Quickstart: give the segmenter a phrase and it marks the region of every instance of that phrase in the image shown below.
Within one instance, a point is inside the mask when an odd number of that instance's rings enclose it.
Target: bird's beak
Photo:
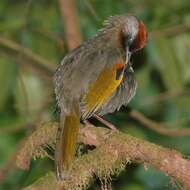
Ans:
[[[132,65],[130,61],[131,55],[132,53],[130,51],[128,45],[126,48],[126,58],[125,62],[127,66],[127,67],[131,72],[135,72],[134,71],[132,67]]]
[[[131,53],[128,46],[126,48],[126,61],[125,59],[126,66],[130,61]]]
[[[134,72],[131,62],[129,62],[129,70],[132,72]]]

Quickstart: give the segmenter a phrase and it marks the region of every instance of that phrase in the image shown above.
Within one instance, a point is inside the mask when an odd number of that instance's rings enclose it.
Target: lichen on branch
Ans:
[[[98,146],[92,151],[90,151],[86,154],[76,159],[76,160],[73,164],[70,175],[71,175],[71,179],[62,182],[58,182],[55,177],[55,174],[51,172],[44,177],[43,177],[33,184],[26,188],[27,190],[50,189],[49,183],[51,185],[51,189],[85,189],[96,174],[101,180],[109,179],[113,175],[120,173],[121,170],[125,168],[126,164],[132,162],[145,164],[147,166],[151,165],[168,175],[174,180],[179,181],[185,189],[190,188],[190,161],[184,158],[179,152],[165,148],[135,137],[116,131],[111,131],[111,130],[99,127],[92,127],[91,125],[87,125],[80,130],[79,141],[91,145]],[[57,123],[48,123],[39,128],[36,132],[30,136],[21,150],[18,156],[17,163],[20,167],[25,168],[29,167],[29,163],[36,150],[52,141],[55,137],[57,127]]]

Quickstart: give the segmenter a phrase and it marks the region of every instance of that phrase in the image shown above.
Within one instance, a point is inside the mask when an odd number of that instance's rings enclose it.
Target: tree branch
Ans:
[[[190,96],[190,89],[186,88],[185,89],[175,90],[170,90],[163,92],[160,93],[156,95],[147,97],[144,101],[140,103],[141,106],[145,106],[150,105],[155,103],[159,103],[164,101],[169,100],[176,98],[178,98],[180,96]]]
[[[156,122],[150,119],[138,111],[137,110],[133,110],[130,112],[130,116],[135,120],[139,122],[144,126],[160,134],[168,136],[190,136],[190,129],[188,128],[169,129],[163,124],[161,123]]]
[[[172,26],[157,30],[152,31],[150,34],[151,37],[155,37],[162,36],[162,35],[167,37],[172,36],[178,35],[179,34],[184,33],[190,30],[190,23],[182,23],[184,24],[180,24]]]
[[[25,189],[28,190],[44,190],[51,185],[51,189],[59,190],[62,189],[75,189],[77,186],[80,190],[86,188],[95,175],[102,179],[110,179],[111,175],[118,173],[123,169],[127,163],[132,162],[141,163],[146,165],[151,165],[168,175],[175,180],[180,181],[185,188],[190,188],[190,161],[184,158],[184,156],[174,150],[167,149],[149,142],[131,136],[117,131],[111,131],[107,129],[98,127],[93,127],[88,125],[80,131],[79,141],[91,145],[97,146],[96,149],[79,158],[74,163],[71,172],[71,178],[62,182],[57,181],[54,173],[51,173],[44,177],[43,177],[33,184]],[[29,164],[32,152],[50,141],[55,141],[55,136],[57,128],[57,123],[49,123],[40,128],[40,131],[35,132],[24,145],[19,155],[23,158],[18,162],[17,158],[17,164],[20,163],[23,169],[22,164]],[[26,158],[24,163],[23,157]]]
[[[18,54],[18,53],[22,53],[23,57],[24,57],[30,60],[31,61],[30,64],[35,66],[46,71],[47,71],[47,73],[52,75],[56,68],[56,64],[54,64],[51,62],[45,59],[37,54],[36,54],[29,49],[15,42],[5,38],[6,37],[0,36],[0,44],[2,47],[7,48],[12,51]]]
[[[75,48],[81,43],[82,39],[81,32],[80,34],[80,29],[77,17],[77,12],[75,4],[75,0],[59,0],[59,6],[63,21],[64,25],[65,33],[67,41],[68,46],[70,50]]]
[[[9,173],[9,172],[15,168],[15,160],[17,157],[18,153],[20,150],[24,142],[22,139],[17,145],[15,149],[9,158],[5,163],[3,166],[3,167],[0,168],[0,183],[3,182]]]

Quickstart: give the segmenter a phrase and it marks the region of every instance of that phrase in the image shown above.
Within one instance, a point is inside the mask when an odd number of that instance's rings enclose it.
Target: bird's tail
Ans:
[[[67,175],[71,165],[74,159],[76,150],[77,136],[79,131],[80,123],[80,118],[79,109],[74,108],[76,109],[73,111],[68,115],[63,115],[61,112],[60,117],[60,122],[57,133],[56,145],[55,154],[55,162],[57,178],[61,180],[62,180],[68,177]]]

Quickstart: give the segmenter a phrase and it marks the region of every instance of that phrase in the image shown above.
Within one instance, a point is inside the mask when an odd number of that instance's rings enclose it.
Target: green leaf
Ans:
[[[183,78],[183,74],[180,69],[180,64],[177,59],[174,49],[174,48],[171,43],[171,40],[167,39],[164,37],[160,37],[154,40],[155,49],[156,48],[157,50],[157,54],[154,58],[154,60],[156,64],[157,69],[160,71],[163,81],[167,89],[172,90],[182,89],[184,83]]]
[[[183,81],[186,82],[190,82],[190,63],[189,65],[190,55],[189,51],[190,49],[190,36],[188,34],[185,34],[177,36],[173,39],[172,38],[172,43],[174,47],[174,51],[177,59],[178,64],[179,62],[180,72],[182,73]]]
[[[0,95],[0,113],[3,110],[6,104],[7,99],[10,97],[14,88],[16,79],[16,65],[9,60],[5,59],[1,57],[0,62],[0,88],[1,86]]]
[[[47,92],[45,87],[40,79],[36,76],[29,73],[22,72],[20,76],[17,81],[15,98],[16,104],[16,108],[19,114],[26,119],[27,122],[29,122],[33,120],[40,112],[47,101]]]
[[[146,169],[142,166],[141,165],[138,169],[138,170],[136,174],[137,178],[147,186],[147,189],[165,189],[163,188],[167,186],[170,185],[170,178],[167,176],[162,172],[158,171],[152,167],[150,166]]]

